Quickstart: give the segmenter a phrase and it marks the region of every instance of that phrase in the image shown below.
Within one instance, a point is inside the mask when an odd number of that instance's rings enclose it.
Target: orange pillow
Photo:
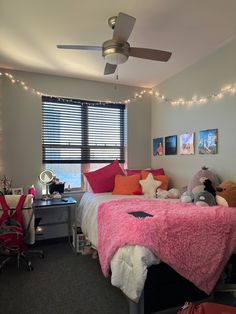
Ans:
[[[155,180],[160,181],[162,182],[161,186],[159,188],[163,189],[164,190],[168,190],[169,181],[169,177],[165,175],[156,175],[158,176],[153,176]],[[150,172],[142,170],[141,172],[142,180],[147,178],[147,177]]]
[[[128,176],[116,175],[115,180],[115,186],[113,191],[112,194],[131,195],[135,195],[142,194],[141,184],[140,186],[139,181],[140,179],[141,181],[141,176],[140,174],[136,174],[134,175]]]

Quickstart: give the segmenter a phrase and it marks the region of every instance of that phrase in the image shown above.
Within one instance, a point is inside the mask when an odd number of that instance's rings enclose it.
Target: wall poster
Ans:
[[[218,129],[207,129],[209,130],[205,130],[199,131],[198,138],[198,144],[199,154],[217,154],[218,150]]]
[[[177,153],[177,135],[173,135],[171,136],[165,137],[165,155],[176,155]]]
[[[164,151],[163,144],[163,137],[159,137],[161,138],[157,138],[153,139],[153,155],[155,156],[159,155],[157,156],[162,156],[164,152],[162,151]]]
[[[189,155],[194,154],[194,133],[185,133],[180,135],[180,154],[183,155]]]

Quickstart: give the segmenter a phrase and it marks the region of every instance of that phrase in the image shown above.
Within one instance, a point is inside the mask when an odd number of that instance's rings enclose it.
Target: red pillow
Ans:
[[[127,176],[133,175],[136,174],[140,174],[142,170],[148,171],[148,172],[153,174],[153,176],[161,175],[165,175],[164,170],[165,169],[161,168],[159,169],[139,169],[141,170],[135,169],[126,169],[126,172]]]
[[[113,191],[115,182],[115,176],[118,175],[124,175],[124,173],[120,166],[118,161],[116,159],[115,161],[108,165],[100,169],[86,173],[84,173],[85,177],[86,177],[91,188],[94,193],[100,193],[109,192]]]

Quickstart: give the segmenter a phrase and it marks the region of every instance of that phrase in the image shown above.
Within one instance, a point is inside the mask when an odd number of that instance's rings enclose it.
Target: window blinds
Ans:
[[[90,101],[74,100],[63,98],[42,96],[42,137],[43,163],[104,163],[111,162],[116,159],[123,164],[125,160],[125,136],[124,132],[125,128],[125,105],[122,104],[100,103]]]

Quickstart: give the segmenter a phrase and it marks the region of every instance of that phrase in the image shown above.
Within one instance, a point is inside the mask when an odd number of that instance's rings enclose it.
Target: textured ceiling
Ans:
[[[122,0],[117,1],[109,0],[39,0],[0,0],[0,67],[86,79],[109,82],[114,82],[115,75],[103,76],[105,62],[99,51],[60,50],[56,48],[56,44],[76,44],[101,46],[104,41],[112,37],[112,32],[107,23],[108,18],[122,12],[136,17],[136,23],[129,39],[130,46],[158,49],[173,52],[171,59],[166,63],[151,61],[130,57],[127,62],[118,67],[119,84],[147,87],[152,87],[171,76],[210,54],[236,36],[236,0]]]

